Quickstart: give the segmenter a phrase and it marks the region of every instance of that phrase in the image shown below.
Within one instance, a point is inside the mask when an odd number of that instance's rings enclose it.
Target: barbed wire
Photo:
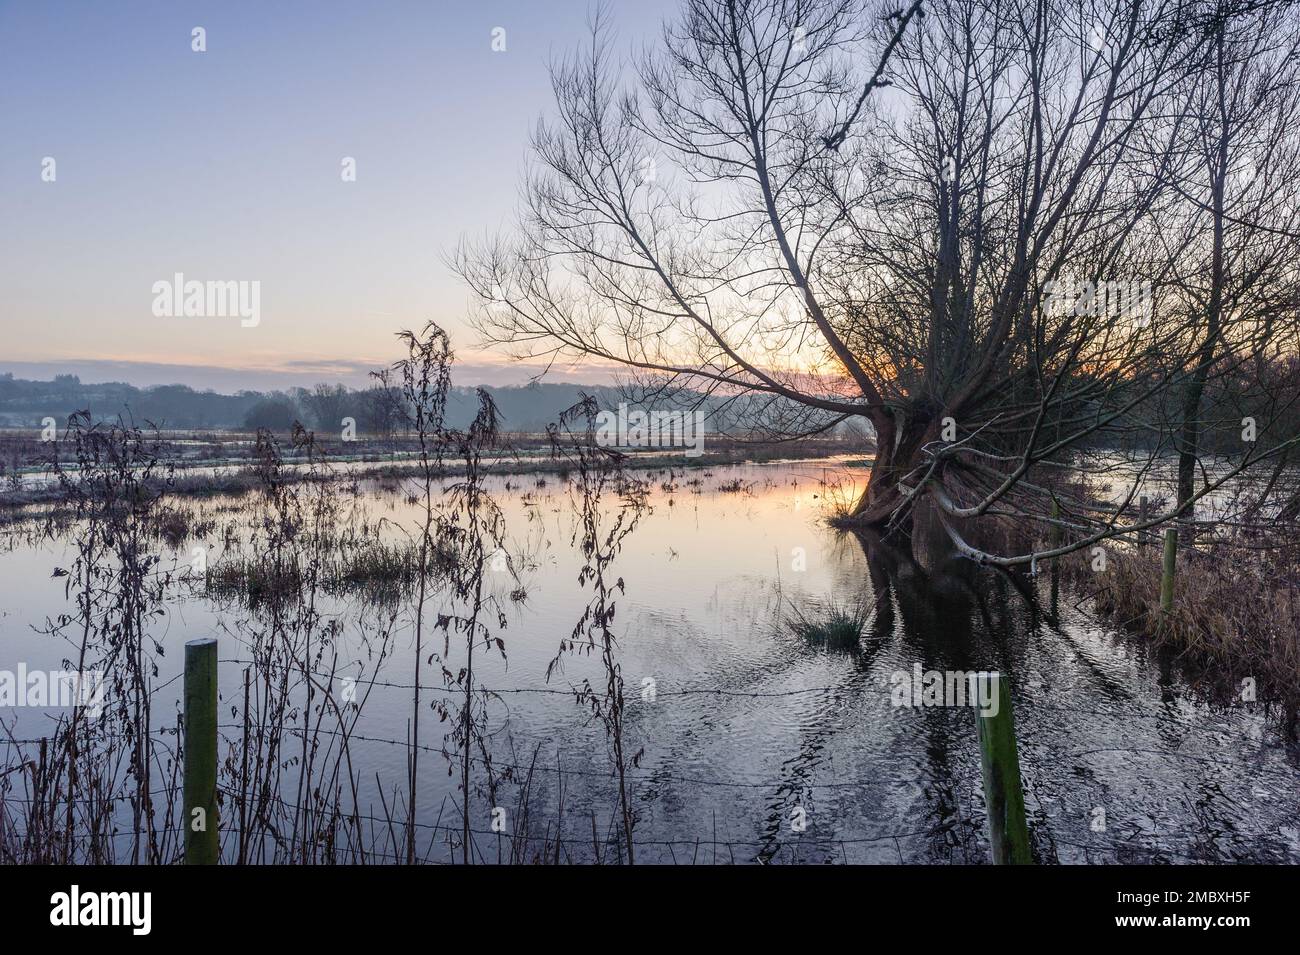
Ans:
[[[334,680],[351,679],[360,685],[410,690],[430,691],[461,695],[465,692],[463,687],[423,683],[399,683],[366,678],[362,676],[351,677],[345,673],[305,668],[300,665],[248,660],[237,658],[221,658],[217,663],[245,665],[287,670]],[[813,693],[846,693],[849,688],[832,686],[817,686],[783,691],[740,691],[711,687],[689,687],[677,690],[655,690],[655,697],[709,695],[757,698],[780,698]],[[577,688],[564,689],[557,687],[501,687],[477,686],[475,692],[499,695],[524,694],[555,695],[572,697],[584,692]]]
[[[1223,767],[1247,769],[1255,773],[1293,781],[1292,773],[1258,765],[1250,760],[1250,753],[1239,759],[1221,755],[1208,755],[1145,747],[1097,747],[1062,754],[1074,758],[1103,753],[1145,755],[1194,761]],[[300,737],[308,733],[409,749],[436,754],[446,754],[445,747],[413,743],[408,740],[322,727],[281,726],[281,731]],[[712,787],[769,788],[791,784],[789,779],[765,780],[721,780],[650,771],[631,775],[635,778],[663,782],[679,782]],[[865,785],[862,780],[833,779],[812,783],[819,788],[851,788]],[[0,739],[0,745],[38,745],[56,740],[57,735],[22,739],[12,738]],[[87,735],[87,739],[138,739],[134,733],[96,731]],[[1052,744],[1036,740],[1020,739],[1019,747],[1054,752]],[[150,731],[150,736],[176,738],[181,732],[180,727],[160,727]],[[1258,757],[1285,751],[1261,741],[1252,754]],[[517,762],[491,760],[492,765],[521,770],[529,767]],[[580,775],[609,775],[588,770],[560,768],[563,774]],[[246,728],[243,723],[218,723],[217,729],[242,731]],[[250,727],[260,736],[274,731],[254,724]],[[1150,719],[1162,719],[1162,714],[1141,714]],[[479,757],[471,757],[473,763],[486,763]],[[1214,731],[1190,726],[1208,733]],[[1080,712],[1067,707],[1057,708]]]

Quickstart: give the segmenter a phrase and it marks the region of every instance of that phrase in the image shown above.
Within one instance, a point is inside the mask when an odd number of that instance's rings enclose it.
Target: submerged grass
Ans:
[[[420,573],[419,547],[414,544],[390,544],[372,541],[360,545],[336,549],[323,561],[319,569],[319,584],[323,592],[337,594],[361,592],[378,601],[407,594],[418,581]],[[259,556],[250,557],[228,556],[215,565],[208,567],[202,579],[208,594],[225,597],[235,596],[245,599],[249,605],[256,605],[272,596],[296,592],[305,585],[303,573],[293,565],[278,565]]]
[[[852,650],[858,648],[871,616],[868,609],[860,605],[840,605],[832,601],[826,608],[806,614],[791,603],[793,615],[787,619],[787,625],[793,633],[812,646],[824,647],[831,650]]]
[[[677,469],[690,470],[717,466],[833,457],[860,448],[832,440],[769,444],[720,438],[700,457],[686,457],[679,451],[638,451],[624,455],[623,470]],[[168,493],[173,497],[245,496],[260,490],[261,483],[252,460],[225,458],[215,462],[171,462],[175,470]],[[483,459],[492,466],[492,474],[535,476],[553,474],[563,481],[570,480],[572,463],[525,451],[520,446],[528,443],[514,436],[502,436],[501,447]],[[0,472],[0,513],[37,507],[60,508],[67,505],[66,490],[56,482],[15,483],[8,480],[9,472]],[[353,458],[346,476],[353,480],[375,480],[388,485],[421,476],[423,468],[418,459],[387,460],[370,454]],[[335,479],[338,475],[323,476],[298,455],[288,454],[280,478],[288,483]],[[438,478],[464,477],[467,472],[463,461],[436,461],[431,473]],[[211,467],[217,469],[196,474],[194,469]],[[739,482],[735,482],[732,492],[745,490]],[[538,478],[537,487],[545,487],[544,478]],[[27,470],[32,474],[42,473],[34,467]]]

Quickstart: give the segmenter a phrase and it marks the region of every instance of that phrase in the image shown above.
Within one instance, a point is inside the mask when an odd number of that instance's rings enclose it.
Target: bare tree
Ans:
[[[406,407],[401,387],[394,383],[391,369],[384,368],[370,373],[374,383],[365,393],[365,405],[367,422],[374,433],[392,442],[398,428],[406,419]]]
[[[1186,273],[1186,250],[1171,243],[1161,214],[1188,200],[1180,181],[1205,102],[1202,76],[1225,18],[1242,10],[1200,0],[934,0],[883,13],[859,0],[689,0],[659,47],[628,69],[615,60],[605,18],[595,18],[590,49],[553,67],[556,116],[538,124],[523,214],[515,236],[461,247],[455,265],[483,303],[477,322],[486,338],[529,356],[580,355],[618,362],[652,387],[767,400],[789,433],[817,433],[854,419],[870,422],[877,444],[870,483],[848,519],[869,526],[906,526],[921,505],[941,522],[960,552],[985,562],[1026,565],[1138,527],[1124,521],[1128,503],[1172,445],[1179,423],[1166,413],[1170,396],[1189,394],[1207,335],[1204,313],[1155,298]],[[1052,547],[1000,556],[968,543],[973,529],[994,520],[1056,528]],[[1249,447],[1231,467],[1146,524],[1170,521],[1247,467],[1276,456],[1296,441],[1292,435]],[[1103,500],[1089,487],[1065,488],[1079,474],[1122,476],[1128,490]],[[1291,275],[1271,276],[1274,303],[1294,302]],[[1295,20],[1279,6],[1269,28],[1294,35]],[[1230,343],[1258,358],[1259,337]],[[1213,355],[1230,344],[1216,332]]]
[[[1294,310],[1295,250],[1300,234],[1300,208],[1295,184],[1300,176],[1300,145],[1293,133],[1300,118],[1300,74],[1297,70],[1297,38],[1284,8],[1275,5],[1247,6],[1219,3],[1209,24],[1203,67],[1191,78],[1194,120],[1189,126],[1184,165],[1175,181],[1177,209],[1170,209],[1171,225],[1181,211],[1184,228],[1167,230],[1179,252],[1169,285],[1176,295],[1169,307],[1182,307],[1196,318],[1194,359],[1180,409],[1177,500],[1186,505],[1194,496],[1203,433],[1206,391],[1212,372],[1221,380],[1237,375],[1243,358],[1295,346],[1285,334],[1285,318]]]

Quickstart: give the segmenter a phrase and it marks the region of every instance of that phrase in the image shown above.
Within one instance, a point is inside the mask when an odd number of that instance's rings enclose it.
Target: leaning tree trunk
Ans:
[[[892,519],[903,499],[900,481],[922,463],[921,447],[938,437],[938,420],[928,417],[890,419],[889,428],[877,428],[877,450],[868,485],[859,498],[848,519],[850,523],[866,526],[882,526]]]

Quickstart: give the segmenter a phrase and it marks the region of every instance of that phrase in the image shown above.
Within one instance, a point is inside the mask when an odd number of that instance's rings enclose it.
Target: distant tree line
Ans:
[[[229,395],[179,384],[138,387],[120,382],[84,383],[75,375],[59,375],[48,381],[18,379],[8,372],[0,376],[0,426],[40,428],[44,418],[53,416],[61,428],[72,411],[88,410],[94,420],[115,420],[119,417],[141,424],[148,422],[162,429],[257,429],[288,430],[296,420],[323,433],[341,431],[345,417],[354,420],[357,434],[398,434],[405,429],[406,411],[399,387],[381,371],[369,387],[354,389],[338,383],[269,391],[241,391]],[[592,393],[612,407],[619,400],[616,388],[570,384],[535,384],[531,385],[488,388],[512,431],[539,431],[579,399],[580,392]],[[448,395],[448,423],[455,428],[467,426],[477,406],[474,387],[455,387]]]
[[[95,421],[124,419],[165,429],[288,431],[295,420],[324,434],[341,432],[345,418],[354,419],[356,434],[385,436],[405,433],[408,417],[401,391],[384,371],[367,388],[351,389],[339,383],[270,391],[242,391],[230,395],[177,384],[141,388],[120,382],[84,383],[75,375],[59,375],[48,381],[17,379],[10,373],[0,374],[0,427],[40,429],[44,418],[53,417],[61,428],[73,411],[88,410]],[[1260,440],[1300,432],[1300,403],[1277,402],[1266,397],[1300,392],[1300,359],[1280,358],[1248,368],[1225,368],[1212,375],[1206,387],[1203,446],[1210,454],[1239,449],[1243,419],[1250,416],[1260,423]],[[541,432],[584,393],[594,395],[601,407],[615,409],[621,401],[638,408],[664,402],[664,393],[648,394],[640,389],[590,385],[541,383],[523,386],[487,387],[502,414],[507,431]],[[675,405],[700,408],[708,415],[708,432],[771,438],[778,436],[793,407],[744,395],[726,400],[685,390],[676,392]],[[1153,390],[1153,397],[1140,405],[1140,413],[1152,422],[1175,420],[1183,392]],[[468,425],[477,406],[474,387],[451,388],[448,397],[448,424],[459,429]],[[843,423],[837,436],[861,442],[871,439],[870,428],[855,420]],[[1158,444],[1158,428],[1148,433],[1128,433],[1121,439],[1126,447],[1145,448]],[[1081,447],[1111,446],[1117,438],[1095,435]],[[1071,407],[1077,417],[1099,412],[1082,401]]]

